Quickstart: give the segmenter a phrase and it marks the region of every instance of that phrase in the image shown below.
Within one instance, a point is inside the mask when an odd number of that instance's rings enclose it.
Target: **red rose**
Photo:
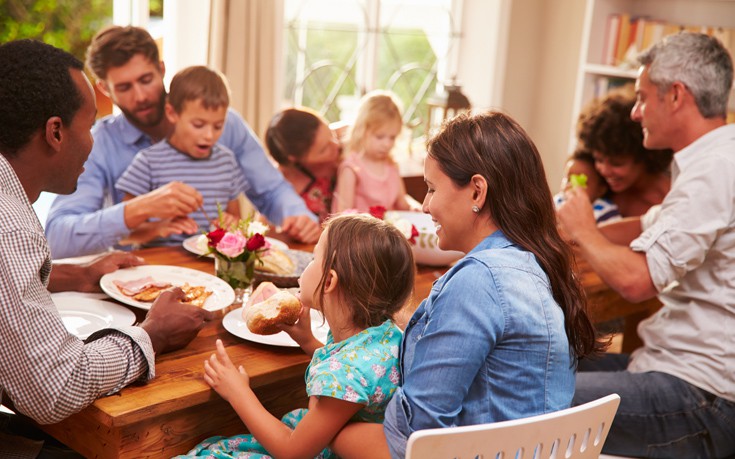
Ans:
[[[209,248],[210,247],[214,248],[220,241],[224,236],[226,232],[223,228],[218,228],[212,231],[207,234]]]
[[[260,233],[256,233],[248,239],[246,245],[246,249],[252,252],[257,250],[261,248],[265,245],[266,241],[264,236]]]
[[[379,206],[373,206],[369,207],[369,213],[376,218],[383,220],[386,210],[387,209],[383,206],[377,205]]]
[[[417,244],[416,243],[416,239],[419,235],[419,233],[415,225],[412,225],[411,231],[411,235],[409,239],[409,242],[413,245]]]

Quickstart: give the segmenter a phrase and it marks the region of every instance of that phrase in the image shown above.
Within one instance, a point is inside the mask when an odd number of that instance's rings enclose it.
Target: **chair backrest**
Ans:
[[[613,394],[582,405],[551,413],[520,419],[479,425],[421,430],[410,435],[407,445],[406,459],[487,459],[598,458],[620,402],[619,395]]]

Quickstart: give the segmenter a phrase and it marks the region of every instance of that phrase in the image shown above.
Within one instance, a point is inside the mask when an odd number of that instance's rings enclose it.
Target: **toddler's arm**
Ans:
[[[334,194],[332,210],[335,213],[341,212],[345,210],[354,208],[355,195],[355,191],[357,183],[357,178],[355,173],[350,167],[342,167],[337,177],[337,182]]]
[[[310,403],[311,408],[293,431],[265,409],[252,390],[249,383],[249,377],[243,367],[236,368],[230,359],[220,339],[216,343],[217,351],[205,363],[205,381],[230,403],[248,429],[272,456],[281,458],[300,457],[315,457],[334,437],[353,415],[361,409],[362,405],[324,396],[318,398],[314,403]]]
[[[421,211],[423,205],[417,201],[411,196],[406,192],[405,184],[401,178],[398,197],[394,206],[394,210],[402,210]]]

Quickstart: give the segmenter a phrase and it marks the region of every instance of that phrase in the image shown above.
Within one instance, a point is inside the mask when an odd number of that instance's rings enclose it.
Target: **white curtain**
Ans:
[[[228,78],[232,93],[231,106],[241,114],[258,136],[262,137],[272,116],[279,106],[280,83],[279,64],[282,55],[281,44],[282,18],[283,13],[282,1],[264,0],[211,0],[210,46],[208,64],[224,73]]]

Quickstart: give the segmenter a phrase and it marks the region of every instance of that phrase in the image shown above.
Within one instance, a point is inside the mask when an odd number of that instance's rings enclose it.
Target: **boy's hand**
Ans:
[[[176,217],[178,218],[168,219],[158,221],[144,222],[131,231],[129,235],[120,241],[120,245],[141,244],[146,243],[158,238],[164,238],[174,234],[196,234],[200,231],[197,223],[189,217]]]
[[[166,219],[171,219],[188,215],[201,207],[203,200],[202,195],[194,188],[181,182],[174,181],[148,193],[133,198],[125,203],[124,212],[125,225],[129,228],[134,229],[151,218]]]

